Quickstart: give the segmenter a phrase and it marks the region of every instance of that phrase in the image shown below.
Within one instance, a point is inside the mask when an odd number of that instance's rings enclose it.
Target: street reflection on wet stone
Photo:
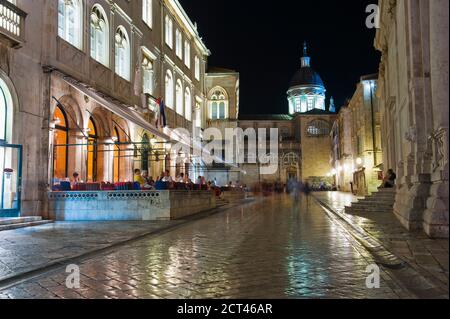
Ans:
[[[81,270],[80,289],[67,289],[65,268],[0,292],[3,298],[202,298],[397,298],[395,286],[388,276],[382,271],[380,289],[370,289],[366,288],[367,266],[374,263],[368,253],[343,229],[331,221],[320,207],[312,201],[307,207],[305,202],[295,205],[289,197],[282,196],[258,200],[211,216],[188,224],[163,234],[148,237],[104,255],[95,257],[79,265]]]

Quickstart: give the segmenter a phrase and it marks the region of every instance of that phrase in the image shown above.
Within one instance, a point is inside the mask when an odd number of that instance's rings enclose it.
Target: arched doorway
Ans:
[[[21,167],[22,150],[22,146],[12,144],[13,108],[13,96],[6,82],[0,76],[0,217],[16,217],[20,215],[21,193],[22,165]]]
[[[98,133],[96,124],[93,118],[91,116],[88,123],[88,142],[87,153],[88,151],[87,158],[87,182],[93,182],[97,181],[97,171],[98,149]]]
[[[67,116],[64,110],[57,105],[54,115],[53,120],[55,126],[54,133],[54,145],[53,162],[54,178],[57,179],[62,180],[68,177],[68,147],[67,145],[69,141],[69,130]]]

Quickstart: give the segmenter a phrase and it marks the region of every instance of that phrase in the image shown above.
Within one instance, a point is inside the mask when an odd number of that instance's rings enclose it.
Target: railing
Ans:
[[[25,21],[27,14],[12,3],[6,0],[0,0],[0,38],[5,37],[11,43],[13,47],[20,46],[25,40]]]

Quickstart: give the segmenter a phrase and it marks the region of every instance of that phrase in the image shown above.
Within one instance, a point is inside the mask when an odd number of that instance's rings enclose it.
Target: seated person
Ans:
[[[161,179],[162,182],[167,182],[172,183],[173,181],[172,176],[171,178],[169,170],[166,170],[164,173],[162,178]]]
[[[78,173],[76,172],[74,172],[73,175],[71,182],[71,185],[72,189],[78,184],[83,182],[81,180]]]
[[[184,173],[182,173],[176,178],[176,182],[179,183],[185,183],[185,177]]]
[[[140,186],[144,186],[146,183],[145,179],[142,177],[141,170],[139,169],[135,169],[134,172],[134,182],[139,184]]]
[[[393,169],[389,169],[387,173],[387,176],[384,178],[383,185],[384,188],[393,188],[395,185],[396,179],[396,175]]]

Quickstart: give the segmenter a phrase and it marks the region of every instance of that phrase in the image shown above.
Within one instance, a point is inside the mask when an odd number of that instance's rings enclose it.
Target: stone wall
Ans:
[[[120,191],[108,192],[51,192],[48,194],[49,202],[49,215],[51,219],[61,221],[107,221],[115,220],[117,221],[126,220],[130,221],[167,220],[179,219],[205,211],[216,207],[216,200],[215,196],[212,192],[198,191]]]
[[[385,167],[397,169],[397,193],[394,212],[405,227],[411,230],[423,229],[430,237],[448,237],[448,155],[448,117],[449,107],[448,74],[449,65],[448,54],[449,2],[445,0],[421,1],[408,0],[396,1],[380,0],[381,26],[376,35],[375,46],[382,54],[379,75],[379,88],[378,92],[382,122],[383,145],[386,145],[384,159]]]

